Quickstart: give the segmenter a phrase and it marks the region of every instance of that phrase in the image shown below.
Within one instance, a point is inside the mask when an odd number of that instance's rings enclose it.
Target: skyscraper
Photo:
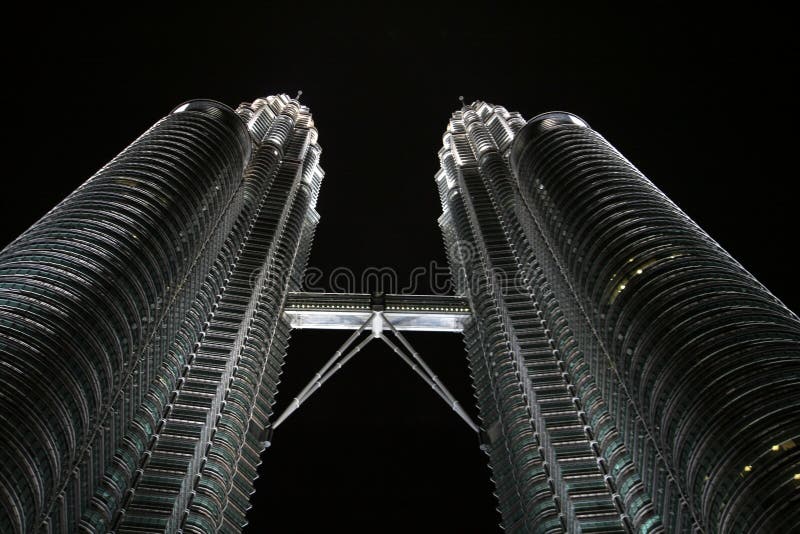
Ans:
[[[318,217],[314,209],[322,176],[316,132],[308,108],[283,95],[244,104],[236,111],[213,101],[192,101],[175,109],[12,243],[0,254],[0,338],[2,345],[0,416],[4,430],[0,447],[0,532],[114,531],[119,532],[235,532],[243,524],[261,447],[258,436],[267,421],[290,330],[280,310],[288,292],[299,287]]]
[[[440,153],[441,169],[436,177],[444,210],[440,220],[457,288],[469,299],[474,321],[465,328],[465,338],[504,525],[507,530],[525,532],[684,532],[789,532],[800,525],[800,321],[584,121],[568,113],[546,113],[526,122],[501,107],[477,101],[452,114]]]
[[[175,109],[0,253],[0,483],[0,532],[236,532],[243,526],[259,458],[275,427],[370,339],[354,342],[362,332],[383,340],[433,388],[478,435],[491,465],[504,529],[513,532],[788,532],[800,525],[800,394],[800,321],[581,119],[567,113],[547,113],[528,121],[502,107],[477,101],[454,112],[444,137],[436,180],[442,204],[441,224],[456,296],[303,293],[301,284],[319,214],[314,209],[322,178],[316,130],[307,107],[281,94],[231,108],[216,102],[196,99]],[[272,418],[272,406],[291,328],[344,328],[356,331],[281,417]],[[476,426],[399,330],[462,331],[481,418]]]

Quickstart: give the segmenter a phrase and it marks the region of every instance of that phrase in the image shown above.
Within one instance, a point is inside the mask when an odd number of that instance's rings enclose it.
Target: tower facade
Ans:
[[[2,351],[0,417],[3,428],[0,447],[0,532],[232,532],[243,526],[261,446],[258,436],[269,417],[290,329],[281,312],[288,291],[298,289],[319,215],[313,210],[323,173],[318,165],[320,150],[309,109],[282,94],[232,109],[212,101],[192,101],[175,109],[0,253],[0,340]]]
[[[0,532],[238,532],[244,524],[260,454],[282,422],[373,339],[380,339],[418,374],[478,436],[491,464],[503,527],[510,532],[790,532],[800,527],[800,321],[583,120],[564,112],[546,113],[528,121],[500,106],[477,101],[453,113],[444,137],[436,181],[442,205],[441,227],[457,295],[409,295],[304,293],[301,284],[319,214],[314,210],[322,178],[316,130],[308,108],[280,94],[230,108],[214,101],[196,100],[177,107],[0,253],[0,455]],[[355,331],[279,417],[271,417],[278,379],[292,328],[347,329]],[[477,425],[400,331],[462,332],[481,419]]]
[[[437,182],[444,211],[440,221],[457,292],[468,297],[474,318],[463,330],[504,526],[513,532],[788,532],[800,525],[800,447],[800,321],[583,120],[566,113],[545,113],[528,122],[500,107],[478,101],[454,113],[443,139]]]

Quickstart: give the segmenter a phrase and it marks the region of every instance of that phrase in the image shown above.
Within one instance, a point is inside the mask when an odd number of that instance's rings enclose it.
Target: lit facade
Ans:
[[[262,447],[258,437],[269,417],[290,329],[281,309],[288,291],[298,290],[318,216],[314,209],[322,176],[316,132],[308,108],[283,95],[241,105],[236,111],[213,101],[191,101],[164,118],[0,253],[0,341],[3,350],[0,372],[0,425],[9,430],[0,437],[0,526],[1,532],[234,532],[242,528]]]
[[[469,297],[474,321],[465,327],[465,339],[504,526],[512,532],[790,532],[800,526],[800,321],[596,132],[575,116],[559,112],[540,115],[528,122],[498,106],[476,102],[452,114],[440,153],[441,169],[436,177],[444,210],[440,221],[458,294]]]
[[[318,218],[315,206],[322,178],[316,130],[308,108],[281,94],[232,109],[215,101],[192,101],[175,109],[0,253],[0,451],[0,532],[237,532],[243,527],[260,455],[278,425],[371,339],[383,338],[479,436],[490,463],[504,529],[510,532],[792,532],[800,521],[800,321],[585,122],[568,113],[547,113],[528,121],[502,107],[476,101],[453,113],[444,137],[436,180],[442,204],[441,226],[456,292],[455,296],[303,293],[301,283]],[[355,332],[279,418],[271,410],[290,333],[293,328],[349,329]],[[462,332],[481,418],[476,425],[399,331]]]

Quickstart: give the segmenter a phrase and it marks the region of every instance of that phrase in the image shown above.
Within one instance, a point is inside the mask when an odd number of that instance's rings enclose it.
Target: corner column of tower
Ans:
[[[583,120],[566,113],[547,113],[532,119],[518,135],[510,156],[522,198],[520,208],[532,221],[524,230],[576,335],[621,440],[631,451],[646,490],[668,531],[699,529],[711,532],[790,532],[800,524],[800,495],[797,478],[800,461],[800,321]]]

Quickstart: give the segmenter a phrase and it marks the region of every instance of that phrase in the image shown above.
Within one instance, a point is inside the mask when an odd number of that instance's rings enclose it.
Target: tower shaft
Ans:
[[[789,531],[797,527],[800,424],[800,321],[598,134],[573,115],[557,112],[540,115],[528,122],[498,106],[476,101],[454,113],[444,136],[437,181],[443,208],[440,222],[457,293],[468,298],[474,314],[463,330],[482,422],[490,440],[489,454],[504,526],[512,532],[734,532]]]
[[[288,292],[299,290],[318,216],[314,208],[322,176],[316,134],[308,109],[283,94],[240,106],[236,112],[217,102],[193,101],[177,108],[0,253],[0,290],[4,296],[0,337],[3,353],[1,423],[20,432],[4,434],[0,454],[0,530],[10,532],[116,531],[121,532],[233,532],[243,525],[261,448],[257,435],[269,417],[290,332],[282,307]],[[14,404],[25,398],[29,408],[23,414]]]

